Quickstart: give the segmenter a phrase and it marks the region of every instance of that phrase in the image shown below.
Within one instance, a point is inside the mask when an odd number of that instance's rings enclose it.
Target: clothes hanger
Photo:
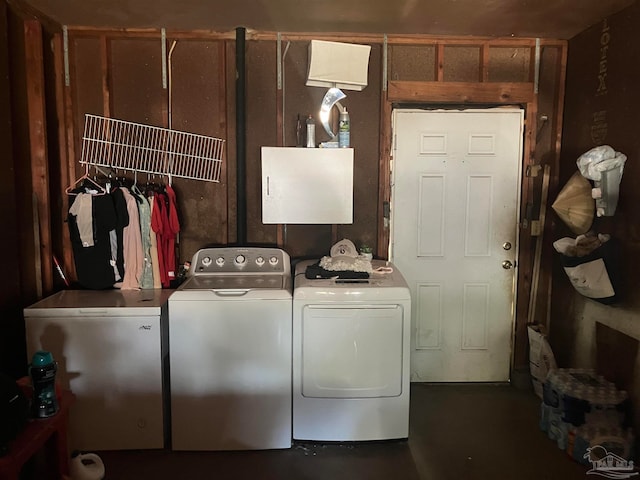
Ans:
[[[103,186],[99,184],[89,176],[89,167],[86,163],[85,173],[71,185],[65,189],[65,193],[72,196],[81,193],[85,193],[80,191],[73,191],[80,189],[78,188],[84,185],[86,187],[88,183],[92,190],[96,190],[98,192],[91,194],[97,196],[106,194],[107,192]]]
[[[133,184],[131,187],[131,192],[135,194],[135,198],[137,202],[142,204],[143,202],[143,198],[145,198],[145,196],[138,186],[137,181],[137,175],[138,171],[134,169],[134,179]]]

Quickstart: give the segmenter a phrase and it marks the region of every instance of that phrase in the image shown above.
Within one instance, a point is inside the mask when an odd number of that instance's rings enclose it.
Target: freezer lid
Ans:
[[[159,316],[163,307],[174,290],[166,289],[153,289],[136,291],[122,290],[64,290],[43,299],[24,309],[24,317],[49,316]]]

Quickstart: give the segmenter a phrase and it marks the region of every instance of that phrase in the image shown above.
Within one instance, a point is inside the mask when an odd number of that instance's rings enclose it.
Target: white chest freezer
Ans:
[[[70,448],[80,450],[108,450],[164,448],[166,439],[165,404],[163,400],[164,364],[167,360],[166,343],[166,322],[167,300],[171,291],[157,289],[137,291],[62,291],[40,301],[24,310],[28,359],[39,349],[50,351],[58,365],[57,380],[62,387],[71,389],[77,397],[70,411],[69,428]]]

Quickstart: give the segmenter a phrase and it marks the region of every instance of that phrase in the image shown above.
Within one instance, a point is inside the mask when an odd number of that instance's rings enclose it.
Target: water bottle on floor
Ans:
[[[70,462],[70,468],[71,480],[102,480],[105,476],[105,467],[103,462],[97,454],[93,453],[87,453],[74,455]]]

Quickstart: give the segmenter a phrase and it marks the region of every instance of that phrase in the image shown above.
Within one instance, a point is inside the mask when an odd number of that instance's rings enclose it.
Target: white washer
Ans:
[[[298,440],[327,441],[363,441],[407,438],[409,433],[409,382],[411,297],[409,289],[400,272],[389,262],[373,260],[373,268],[388,267],[392,273],[372,274],[368,280],[305,279],[305,269],[311,262],[307,261],[297,264],[294,281],[293,308],[293,439]]]
[[[202,249],[194,255],[188,278],[169,299],[169,337],[172,443],[173,450],[248,450],[291,448],[291,348],[292,334],[291,317],[292,291],[289,255],[280,249],[223,247]]]

